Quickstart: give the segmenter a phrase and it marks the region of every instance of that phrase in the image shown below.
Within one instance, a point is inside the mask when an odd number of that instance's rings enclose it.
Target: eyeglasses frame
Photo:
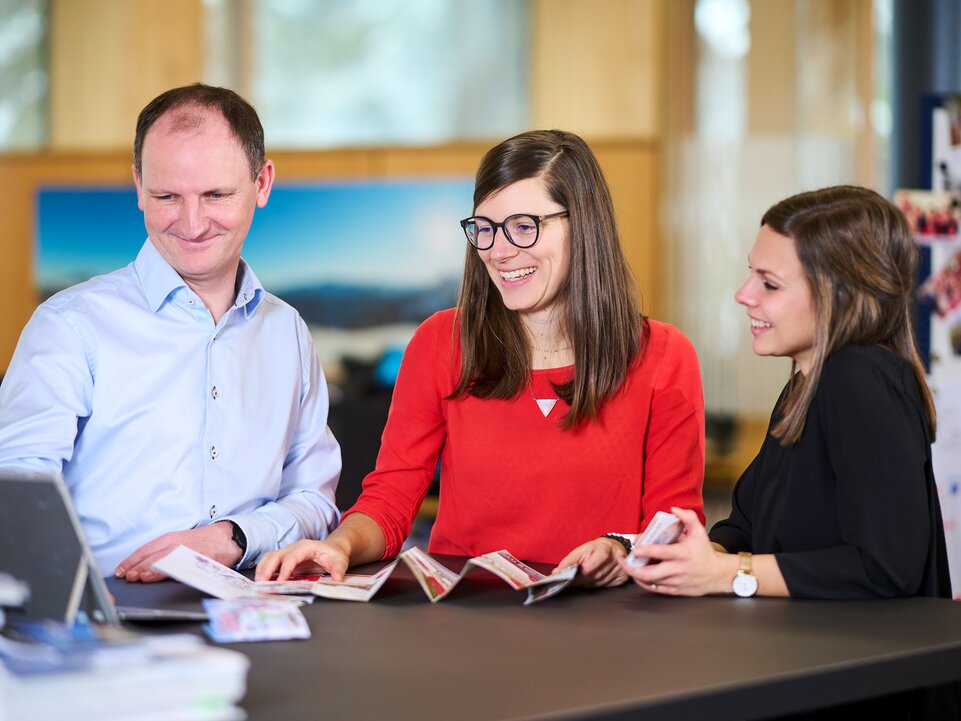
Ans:
[[[477,250],[488,250],[493,247],[495,241],[497,229],[500,228],[504,236],[508,242],[518,248],[525,249],[529,248],[536,244],[539,239],[541,222],[558,217],[564,217],[569,215],[568,209],[553,213],[544,215],[536,215],[529,213],[516,213],[506,217],[502,222],[498,223],[485,216],[471,216],[459,221],[469,243]],[[507,229],[506,224],[513,219],[519,217],[528,217],[535,221],[536,232],[533,241],[526,245],[522,245],[512,239]],[[484,247],[477,245],[471,238],[467,230],[468,222],[482,220],[490,224],[493,231],[490,244]]]

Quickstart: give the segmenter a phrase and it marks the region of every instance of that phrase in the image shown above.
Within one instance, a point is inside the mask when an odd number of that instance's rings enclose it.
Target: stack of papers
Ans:
[[[236,706],[244,693],[249,660],[237,651],[208,647],[199,637],[191,635],[139,636],[114,627],[97,627],[80,624],[71,627],[51,622],[32,622],[15,625],[0,640],[0,720],[29,719],[89,721],[189,719],[193,721],[227,721],[246,718],[244,712]]]

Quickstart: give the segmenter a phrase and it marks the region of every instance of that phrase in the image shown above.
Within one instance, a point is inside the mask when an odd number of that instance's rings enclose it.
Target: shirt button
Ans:
[[[192,306],[193,305],[195,304],[195,301],[192,299],[188,299],[188,304]]]
[[[210,453],[211,459],[216,459],[219,455],[219,451],[215,448],[217,447],[212,447]]]
[[[211,394],[214,399],[216,399],[219,397],[220,393],[216,386],[214,386],[211,390]]]
[[[209,514],[211,518],[215,517],[217,514],[217,510],[216,505],[212,505],[209,511]]]

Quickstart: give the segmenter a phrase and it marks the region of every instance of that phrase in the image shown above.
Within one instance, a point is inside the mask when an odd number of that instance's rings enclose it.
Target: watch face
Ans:
[[[732,581],[732,588],[735,594],[741,597],[750,597],[756,594],[758,587],[757,578],[752,574],[739,572]]]

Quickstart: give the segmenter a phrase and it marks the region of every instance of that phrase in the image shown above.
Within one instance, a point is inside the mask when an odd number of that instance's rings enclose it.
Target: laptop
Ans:
[[[87,543],[64,481],[60,475],[30,474],[0,471],[0,570],[28,585],[29,597],[22,607],[6,609],[7,618],[52,619],[71,624],[84,615],[94,622],[117,625],[122,621],[204,621],[207,615],[201,611],[123,606],[115,607]]]

